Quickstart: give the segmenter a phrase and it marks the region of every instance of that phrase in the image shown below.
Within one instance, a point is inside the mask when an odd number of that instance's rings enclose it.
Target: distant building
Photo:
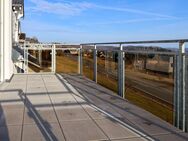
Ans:
[[[155,57],[151,59],[147,59],[146,68],[148,70],[159,72],[168,73],[173,73],[173,57],[167,56],[162,56],[156,55]]]

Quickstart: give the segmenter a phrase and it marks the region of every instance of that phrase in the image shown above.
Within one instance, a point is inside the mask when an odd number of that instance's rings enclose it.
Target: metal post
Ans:
[[[123,51],[123,46],[124,45],[120,44],[120,49],[118,57],[118,95],[122,97],[125,97],[124,92],[125,94],[125,63],[124,58],[125,60],[125,55]]]
[[[185,131],[185,44],[184,42],[180,42],[179,45],[179,51],[178,68],[178,81],[177,79],[178,83],[178,98],[179,96],[178,100],[179,102],[177,106],[179,107],[179,125],[178,127],[184,131]]]
[[[94,45],[94,49],[93,54],[94,64],[93,77],[94,80],[97,84],[97,47],[98,46]]]
[[[81,44],[80,47],[78,57],[78,74],[83,75],[83,62],[82,57],[83,53],[82,55],[83,47]]]
[[[26,49],[25,44],[24,42],[23,51],[24,51],[23,58],[24,58],[23,63],[24,63],[23,68],[25,74],[26,70]]]
[[[188,85],[185,85],[185,132],[188,132]],[[186,55],[185,58],[185,84],[188,84],[188,58]]]
[[[174,97],[173,95],[174,100],[173,101],[174,105],[174,109],[173,112],[174,110],[173,117],[174,117],[173,120],[174,123],[173,123],[175,127],[179,127],[179,98],[178,94],[179,96],[178,89],[178,81],[179,83],[178,78],[178,74],[179,76],[178,71],[178,65],[179,67],[178,62],[178,55],[174,55],[174,59],[173,62],[174,60],[174,65],[173,69],[174,75],[173,73],[174,77]]]
[[[42,50],[43,49],[39,48],[38,53],[39,53],[38,58],[40,66],[42,67]]]
[[[28,53],[29,55],[28,50],[26,47],[24,47],[25,51],[25,60],[26,60],[25,64],[26,62],[25,67],[26,70],[25,71],[27,75],[29,72],[29,67],[28,63],[29,59],[28,61]]]
[[[52,61],[51,59],[52,63],[52,72],[55,73],[56,71],[56,46],[55,43],[52,47]]]

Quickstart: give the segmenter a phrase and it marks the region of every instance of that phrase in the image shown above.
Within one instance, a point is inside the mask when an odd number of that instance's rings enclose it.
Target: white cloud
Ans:
[[[87,9],[91,8],[94,6],[90,3],[84,2],[79,3],[77,2],[68,2],[70,3],[64,2],[51,2],[44,0],[30,0],[30,2],[32,2],[35,6],[27,8],[29,9],[27,10],[32,10],[34,12],[42,12],[55,14],[62,15],[66,15],[71,16],[79,14],[83,11]]]
[[[142,15],[146,15],[158,17],[165,18],[175,18],[177,17],[163,14],[161,14],[153,12],[144,11],[130,8],[122,8],[114,7],[104,6],[96,5],[97,8],[105,10],[109,10],[116,11],[125,12],[137,14]]]
[[[50,2],[46,0],[30,0],[35,6],[28,8],[28,10],[31,10],[35,12],[42,12],[55,14],[67,16],[72,16],[77,15],[81,13],[86,10],[92,9],[96,9],[114,11],[125,12],[134,14],[145,15],[161,18],[166,18],[173,19],[177,17],[173,16],[164,14],[160,14],[156,12],[149,12],[147,11],[130,8],[123,8],[106,6],[102,5],[98,5],[93,3],[85,2],[69,2],[65,1],[59,2]]]
[[[121,24],[126,24],[137,23],[146,22],[157,21],[161,21],[172,20],[174,19],[166,18],[140,18],[142,19],[137,19],[123,20],[118,20],[106,22],[99,22],[93,23],[95,22],[90,23],[89,25],[85,23],[81,23],[75,24],[79,26],[84,26],[99,25],[106,25]]]

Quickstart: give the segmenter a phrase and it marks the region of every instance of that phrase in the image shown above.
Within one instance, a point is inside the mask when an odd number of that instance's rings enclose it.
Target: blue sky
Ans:
[[[126,41],[135,40],[167,39],[184,38],[188,38],[188,0],[25,0],[25,17],[22,21],[22,32],[26,32],[27,36],[34,36],[38,37],[40,41],[45,42],[77,43],[94,42]]]

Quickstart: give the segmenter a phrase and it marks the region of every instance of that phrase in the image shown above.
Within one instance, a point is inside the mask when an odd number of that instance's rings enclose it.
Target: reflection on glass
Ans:
[[[51,66],[52,64],[51,59],[52,61],[51,56],[51,50],[28,50],[28,72],[35,72],[33,73],[42,72],[51,72]]]
[[[83,75],[92,80],[94,80],[93,75],[94,64],[93,57],[93,50],[83,50]]]
[[[97,75],[98,83],[115,92],[119,91],[118,90],[118,78],[117,74],[118,68],[118,52],[112,51],[98,51],[97,56]]]
[[[163,55],[151,54],[147,55],[141,54],[126,54],[125,57],[126,57],[125,74],[125,97],[132,102],[137,105],[147,110],[165,120],[170,123],[174,122],[173,121],[173,98],[174,82],[173,75],[174,67],[173,56],[167,55]]]
[[[56,72],[59,73],[65,73],[72,74],[76,73],[77,75],[78,71],[78,50],[72,50],[68,49],[66,50],[56,50]]]

